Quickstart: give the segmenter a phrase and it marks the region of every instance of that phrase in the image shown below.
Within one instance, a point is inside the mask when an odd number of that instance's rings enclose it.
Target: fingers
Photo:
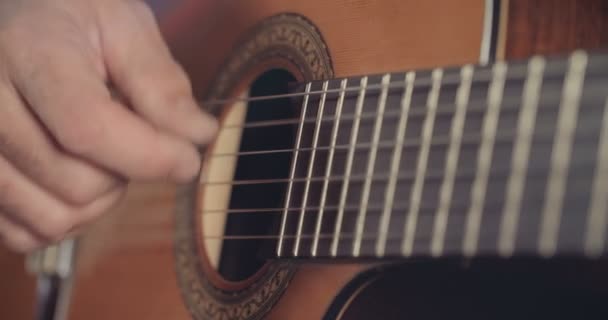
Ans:
[[[108,19],[107,23],[102,23],[104,52],[112,79],[127,97],[133,107],[139,114],[157,127],[175,134],[198,144],[205,144],[214,136],[217,126],[215,120],[203,112],[193,98],[190,81],[184,72],[171,56],[168,49],[164,43],[152,14],[143,2],[135,1],[124,1],[122,10],[114,10],[112,14],[102,15],[102,19]]]
[[[42,241],[38,239],[30,232],[25,228],[16,223],[5,213],[0,211],[0,242],[10,249],[19,252],[29,252],[41,246]]]
[[[82,224],[92,221],[119,201],[124,191],[124,186],[119,187],[98,198],[90,204],[81,207],[69,205],[58,200],[24,176],[2,157],[0,157],[0,214],[3,218],[0,222],[0,233],[5,242],[12,248],[22,251],[28,251],[44,242],[54,242],[60,240],[67,234]]]
[[[215,133],[217,125],[214,119],[201,111],[193,97],[189,79],[173,59],[161,36],[151,13],[141,1],[109,1],[83,4],[79,2],[32,2],[19,8],[3,7],[8,19],[0,28],[0,183],[0,239],[17,251],[29,251],[42,244],[58,240],[110,208],[121,198],[127,180],[188,182],[196,176],[200,168],[200,157],[195,145],[208,143]],[[108,88],[108,83],[117,88],[125,102],[114,99]]]
[[[0,154],[12,163],[17,169],[64,201],[76,205],[87,205],[101,195],[109,191],[121,183],[118,178],[87,162],[59,151],[41,129],[37,121],[28,111],[15,91],[10,89],[10,84],[0,82],[0,100],[4,104],[0,111],[0,123],[5,124],[0,126]],[[7,124],[15,124],[11,126]]]
[[[17,88],[29,105],[63,150],[71,154],[118,173],[127,178],[143,181],[163,179],[168,179],[178,182],[190,181],[198,172],[200,161],[197,150],[190,143],[169,134],[159,131],[131,112],[128,108],[112,99],[108,89],[95,71],[95,67],[85,54],[80,54],[79,47],[65,44],[58,48],[46,48],[44,63],[16,63],[20,68],[20,72],[15,73],[14,81]]]

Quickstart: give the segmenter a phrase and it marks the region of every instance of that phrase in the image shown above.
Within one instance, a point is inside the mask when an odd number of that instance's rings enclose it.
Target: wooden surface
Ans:
[[[184,1],[186,10],[173,10],[168,16],[160,18],[164,33],[178,59],[193,79],[195,90],[201,95],[211,80],[221,69],[222,63],[251,27],[264,18],[283,12],[295,12],[305,15],[318,26],[329,47],[336,75],[341,76],[476,62],[479,56],[484,0],[449,1],[385,0],[296,1],[268,0],[218,1],[214,3],[192,1]],[[89,231],[80,243],[70,319],[104,320],[109,319],[184,320],[190,318],[182,302],[174,269],[172,242],[174,187],[162,185],[140,185],[132,187],[123,204]],[[336,292],[364,266],[353,265],[343,266],[304,266],[296,275],[288,291],[268,319],[320,319]]]
[[[526,58],[534,54],[563,54],[578,48],[595,49],[605,48],[608,44],[608,0],[556,0],[552,1],[540,0],[508,0],[508,17],[506,44],[506,59],[514,59]]]
[[[449,1],[441,0],[362,0],[302,1],[265,0],[261,1],[218,1],[216,5],[207,6],[213,11],[183,14],[187,21],[171,17],[171,21],[180,21],[165,24],[165,34],[177,58],[191,75],[195,88],[202,92],[217,72],[221,72],[222,63],[247,32],[251,28],[265,18],[279,13],[294,12],[306,16],[317,26],[329,47],[336,76],[346,76],[376,72],[395,71],[416,68],[455,65],[478,61],[482,32],[484,1],[478,0]]]
[[[133,185],[129,191],[123,204],[89,231],[79,244],[73,298],[69,315],[71,319],[188,319],[188,314],[180,300],[174,269],[172,246],[172,208],[174,196],[174,188],[166,185]]]
[[[35,299],[35,279],[26,273],[24,261],[24,257],[10,252],[0,244],[0,319],[13,320],[29,320],[34,319]]]

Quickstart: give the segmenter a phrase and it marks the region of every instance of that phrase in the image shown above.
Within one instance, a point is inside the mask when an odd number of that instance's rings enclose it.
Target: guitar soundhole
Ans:
[[[213,268],[227,281],[236,282],[247,280],[263,267],[268,256],[275,251],[280,221],[291,161],[292,152],[277,152],[273,150],[288,150],[292,148],[298,123],[276,124],[277,121],[297,118],[299,114],[290,99],[270,99],[245,102],[247,97],[256,97],[287,93],[289,83],[295,80],[291,74],[282,70],[272,70],[263,74],[253,82],[247,96],[243,95],[242,100],[229,107],[227,114],[223,119],[220,134],[208,162],[208,169],[203,180],[202,218],[203,238],[208,260]]]

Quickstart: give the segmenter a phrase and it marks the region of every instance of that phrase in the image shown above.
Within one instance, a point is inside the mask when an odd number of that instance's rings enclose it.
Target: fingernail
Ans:
[[[203,112],[199,112],[198,128],[196,136],[196,140],[194,142],[199,145],[204,145],[210,143],[215,137],[217,133],[218,129],[218,121],[212,116],[206,112],[202,111]]]
[[[215,136],[218,127],[217,120],[210,114],[204,110],[191,98],[186,98],[180,104],[181,108],[177,108],[183,111],[180,118],[183,125],[181,129],[181,134],[185,135],[192,143],[199,145],[204,145],[209,143]]]
[[[195,147],[190,147],[181,155],[179,165],[175,169],[173,174],[175,179],[178,183],[186,183],[190,182],[198,176],[200,170],[201,164],[201,159],[199,154]]]

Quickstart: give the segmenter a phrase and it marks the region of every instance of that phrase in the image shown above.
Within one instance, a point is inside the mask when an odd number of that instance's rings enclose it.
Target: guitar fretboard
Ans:
[[[598,256],[605,251],[608,198],[608,57],[577,52],[569,57],[549,59],[534,57],[528,61],[379,75],[313,82],[302,87],[300,120],[292,153],[292,162],[276,253],[277,257],[395,257],[462,255],[531,255],[552,256],[557,254]]]

